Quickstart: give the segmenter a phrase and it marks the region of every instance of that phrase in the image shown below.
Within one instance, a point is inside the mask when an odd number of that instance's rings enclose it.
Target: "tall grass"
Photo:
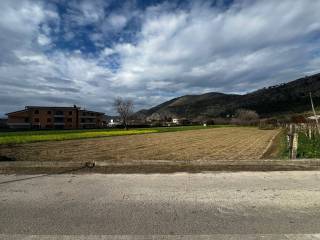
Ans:
[[[282,129],[281,131],[274,141],[275,141],[276,147],[276,158],[279,159],[289,159],[289,149],[288,144],[286,131]]]
[[[314,135],[311,139],[303,133],[299,133],[298,142],[299,142],[298,146],[297,155],[298,158],[320,158],[320,137],[318,134]]]

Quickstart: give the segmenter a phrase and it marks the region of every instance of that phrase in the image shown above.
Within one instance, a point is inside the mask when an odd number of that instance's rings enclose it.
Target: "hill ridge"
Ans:
[[[319,73],[301,78],[285,83],[259,89],[249,93],[241,95],[239,94],[231,94],[216,92],[210,92],[202,94],[185,95],[183,96],[174,98],[151,108],[138,111],[137,114],[142,114],[148,117],[155,113],[162,115],[191,118],[195,118],[200,116],[209,117],[225,117],[228,115],[233,114],[236,110],[241,108],[255,110],[261,117],[268,117],[281,114],[295,113],[299,113],[310,110],[310,106],[309,91],[313,94],[315,105],[320,106],[320,73]]]

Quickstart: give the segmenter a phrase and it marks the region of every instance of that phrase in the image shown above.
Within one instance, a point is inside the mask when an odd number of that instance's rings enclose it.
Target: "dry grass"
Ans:
[[[260,159],[262,156],[271,139],[278,133],[278,130],[261,130],[249,127],[236,127],[234,128],[221,128],[201,130],[194,130],[178,132],[159,133],[140,135],[122,136],[94,139],[72,140],[57,142],[43,142],[23,144],[7,146],[0,146],[0,155],[15,158],[16,160],[39,161],[85,161],[89,160],[102,161],[108,160],[112,161],[131,160],[241,160]]]

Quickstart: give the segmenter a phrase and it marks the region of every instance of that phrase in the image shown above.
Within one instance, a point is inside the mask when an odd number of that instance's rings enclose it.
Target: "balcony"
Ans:
[[[12,126],[30,126],[30,123],[7,123],[7,125]]]
[[[63,122],[54,122],[53,125],[62,126],[66,124]]]
[[[81,115],[80,118],[94,119],[98,116],[87,116]]]

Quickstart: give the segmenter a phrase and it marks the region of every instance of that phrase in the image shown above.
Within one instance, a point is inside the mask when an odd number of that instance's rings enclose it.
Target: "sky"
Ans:
[[[0,0],[0,116],[12,111],[23,109],[25,105],[68,106],[76,105],[89,109],[114,114],[113,101],[118,96],[132,99],[135,104],[135,110],[149,108],[172,98],[188,94],[201,94],[206,92],[245,93],[267,86],[274,85],[315,73],[320,72],[320,1],[316,0],[210,0],[183,0],[177,1],[135,0]]]

